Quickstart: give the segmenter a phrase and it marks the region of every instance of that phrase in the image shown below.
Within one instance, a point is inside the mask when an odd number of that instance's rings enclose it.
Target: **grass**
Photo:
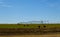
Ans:
[[[38,28],[39,25],[41,28],[45,28],[42,26],[46,26],[46,28],[51,28],[56,27],[60,28],[60,24],[0,24],[0,28]]]

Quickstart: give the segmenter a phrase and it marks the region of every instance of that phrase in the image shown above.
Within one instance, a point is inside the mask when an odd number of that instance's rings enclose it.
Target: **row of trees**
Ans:
[[[43,24],[49,21],[30,21],[28,22],[21,22],[17,24]]]

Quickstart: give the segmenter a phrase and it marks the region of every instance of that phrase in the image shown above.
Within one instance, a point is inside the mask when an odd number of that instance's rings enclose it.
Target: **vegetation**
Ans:
[[[37,27],[44,28],[44,27],[47,28],[54,28],[55,27],[60,28],[60,24],[0,24],[0,28],[39,28]]]

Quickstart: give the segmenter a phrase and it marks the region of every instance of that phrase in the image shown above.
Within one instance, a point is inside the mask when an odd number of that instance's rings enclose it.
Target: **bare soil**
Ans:
[[[60,37],[60,34],[47,34],[43,35],[10,35],[0,36],[1,37]]]
[[[43,28],[39,29],[41,28],[25,28],[27,29],[23,28],[0,28],[0,35],[26,35],[24,34],[28,35],[27,34],[31,35],[29,34],[33,35],[31,34],[36,35],[34,34],[39,35],[45,34],[56,33],[54,34],[59,33],[60,33],[60,28],[55,29],[57,28],[49,28],[51,29],[47,28],[48,29]]]

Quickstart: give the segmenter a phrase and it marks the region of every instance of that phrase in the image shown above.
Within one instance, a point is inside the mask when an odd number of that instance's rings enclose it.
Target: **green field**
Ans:
[[[41,27],[39,28],[44,28],[45,25],[46,27],[47,28],[51,28],[55,27],[60,28],[60,24],[0,24],[0,28],[38,28],[39,25]]]

